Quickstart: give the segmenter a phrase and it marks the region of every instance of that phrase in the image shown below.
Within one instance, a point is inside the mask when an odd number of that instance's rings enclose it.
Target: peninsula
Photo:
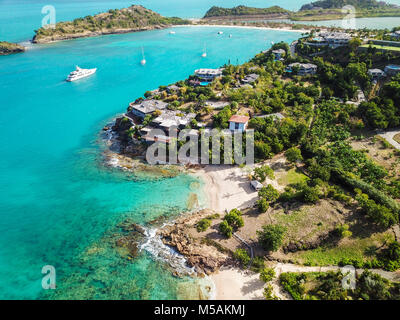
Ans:
[[[143,159],[147,149],[161,142],[167,147],[186,143],[188,136],[202,137],[212,130],[231,132],[254,130],[255,165],[209,165],[190,157],[182,162],[189,172],[203,179],[208,201],[206,209],[183,215],[170,224],[159,229],[158,233],[165,245],[172,247],[185,256],[187,264],[199,274],[210,274],[217,286],[217,299],[294,299],[299,300],[400,299],[400,232],[399,227],[400,205],[400,147],[398,143],[400,118],[400,53],[394,49],[375,49],[372,37],[382,36],[367,30],[350,33],[313,31],[289,45],[280,41],[242,65],[225,65],[218,69],[198,69],[187,79],[150,91],[130,103],[125,113],[105,128],[113,137],[109,142],[118,153],[108,155],[111,163],[127,170],[136,170],[127,159]],[[357,290],[343,289],[341,267],[349,265],[357,269]],[[179,139],[174,134],[188,129],[187,136]],[[251,283],[259,289],[243,290]],[[222,145],[218,149],[222,156],[225,151]],[[400,41],[390,40],[393,46]],[[398,34],[393,30],[393,40]]]
[[[214,6],[206,13],[203,19],[208,20],[242,20],[251,19],[261,20],[288,19],[292,21],[310,21],[333,20],[344,18],[349,12],[345,10],[341,11],[343,7],[348,5],[355,7],[355,17],[393,17],[400,16],[400,8],[399,6],[373,0],[369,1],[351,0],[322,0],[303,5],[299,11],[292,11],[276,6],[265,8],[255,8],[244,6],[239,6],[232,8],[223,8]]]
[[[26,51],[25,50],[25,48],[19,44],[2,41],[0,41],[0,55],[6,55],[18,53]]]
[[[175,17],[164,17],[154,12],[139,5],[133,5],[127,8],[111,10],[107,12],[98,14],[93,16],[87,16],[83,18],[78,18],[69,22],[59,22],[53,27],[43,27],[35,31],[35,35],[32,41],[34,43],[47,43],[56,41],[112,34],[116,34],[166,28],[173,25],[179,25],[190,24],[190,21]]]

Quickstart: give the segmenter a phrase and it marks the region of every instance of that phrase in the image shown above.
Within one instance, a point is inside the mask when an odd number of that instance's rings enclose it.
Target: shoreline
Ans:
[[[218,28],[216,27],[223,28],[232,28],[253,29],[263,30],[280,31],[284,31],[302,33],[309,32],[310,30],[303,29],[299,29],[297,30],[286,27],[282,28],[278,28],[259,26],[240,26],[236,25],[216,24],[193,24],[189,25],[181,25],[171,26],[174,27],[213,27]]]

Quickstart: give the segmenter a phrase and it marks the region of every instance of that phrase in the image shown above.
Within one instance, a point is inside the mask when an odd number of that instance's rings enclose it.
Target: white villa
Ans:
[[[164,110],[161,115],[155,118],[152,122],[152,124],[159,128],[160,128],[165,130],[174,127],[181,129],[185,128],[191,121],[193,119],[196,117],[196,114],[192,113],[185,114],[181,114],[181,111],[178,111]]]
[[[169,104],[162,101],[156,100],[144,100],[140,103],[131,102],[129,106],[131,110],[130,111],[133,115],[138,117],[144,119],[146,115],[154,113],[157,110],[164,110],[167,106]]]
[[[368,73],[373,79],[378,79],[384,77],[386,75],[384,71],[380,69],[370,69],[369,68]]]
[[[286,70],[286,72],[293,72],[293,68],[296,67],[298,67],[299,68],[298,73],[298,75],[302,76],[307,75],[311,75],[315,74],[317,70],[317,66],[311,63],[303,64],[297,62],[295,63],[289,64]]]
[[[340,32],[322,32],[324,33],[319,33],[319,37],[323,39],[323,40],[318,41],[322,44],[325,43],[330,46],[335,48],[338,47],[342,46],[347,45],[352,38],[351,34]]]
[[[229,130],[233,132],[242,132],[246,130],[247,128],[248,122],[250,118],[247,116],[233,115],[229,120]]]
[[[273,50],[272,52],[274,55],[276,60],[281,60],[286,53],[286,51],[282,49],[276,49],[278,50]]]
[[[197,69],[199,70],[195,70],[195,75],[202,80],[207,81],[211,81],[218,77],[222,76],[222,69]]]

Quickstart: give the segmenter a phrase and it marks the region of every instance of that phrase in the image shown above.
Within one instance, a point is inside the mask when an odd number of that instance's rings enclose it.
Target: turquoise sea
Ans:
[[[102,12],[111,8],[121,8],[129,6],[133,4],[140,4],[161,14],[167,16],[177,16],[185,18],[198,18],[203,17],[207,10],[213,6],[231,7],[239,5],[244,5],[256,7],[266,7],[277,5],[290,10],[298,10],[303,4],[310,3],[310,0],[197,0],[138,0],[134,1],[124,0],[54,0],[50,2],[43,0],[0,0],[0,40],[19,42],[25,41],[30,39],[35,35],[33,31],[41,26],[41,22],[44,16],[41,12],[42,8],[47,5],[51,5],[56,8],[56,21],[67,21],[75,18],[97,13]],[[357,23],[361,28],[365,27],[376,28],[391,28],[400,24],[399,17],[395,18],[389,18],[357,19]],[[315,23],[317,25],[338,25],[339,21],[324,21]],[[400,5],[400,0],[392,0],[387,2]]]
[[[183,79],[200,67],[217,67],[227,62],[243,63],[257,53],[269,47],[271,41],[292,41],[298,37],[298,33],[226,28],[223,35],[217,35],[218,28],[198,27],[176,27],[174,36],[165,30],[90,38],[35,46],[23,54],[0,57],[0,149],[0,297],[13,299],[62,298],[98,299],[105,298],[155,299],[184,297],[181,286],[189,280],[174,278],[161,262],[157,262],[144,250],[135,261],[130,261],[118,253],[113,246],[119,234],[118,224],[128,219],[142,225],[160,216],[170,217],[185,211],[190,193],[197,193],[201,200],[201,188],[193,177],[184,174],[174,178],[155,180],[133,177],[114,169],[103,167],[100,133],[103,126],[117,114],[125,110],[129,102],[142,95],[145,91]],[[41,268],[45,265],[54,265],[57,272],[57,290],[45,293],[41,288]],[[97,67],[98,71],[93,77],[73,83],[63,81],[76,64],[82,67]],[[148,62],[144,67],[140,65],[142,45]],[[207,43],[208,55],[206,59],[201,58],[203,43]]]
[[[227,62],[243,63],[257,53],[270,47],[271,41],[294,41],[300,34],[291,32],[227,28],[222,36],[217,35],[218,28],[198,27],[178,27],[174,35],[165,30],[90,38],[45,45],[33,45],[26,53],[0,57],[0,299],[173,299],[187,297],[187,288],[194,288],[193,280],[175,278],[162,261],[157,261],[145,250],[134,260],[130,260],[113,246],[122,233],[118,225],[126,220],[143,225],[159,217],[171,218],[186,210],[188,200],[194,192],[204,204],[200,182],[190,176],[181,174],[173,178],[153,179],[135,176],[103,166],[101,128],[125,109],[129,102],[142,95],[145,91],[183,79],[201,67],[217,67]],[[32,37],[34,28],[39,27],[42,17],[40,10],[48,2],[29,0],[0,0],[0,40],[25,41]],[[149,0],[136,2],[167,15],[176,15],[184,17],[201,17],[212,4],[231,6],[241,4],[243,1],[221,0],[190,1],[184,0]],[[58,20],[66,20],[109,9],[128,6],[132,2],[96,0],[54,0]],[[54,265],[57,273],[57,290],[44,291],[41,287],[41,270],[44,265]],[[97,67],[99,71],[93,76],[75,83],[67,83],[63,80],[76,65],[86,68]],[[245,4],[261,7],[282,2],[254,0]],[[295,9],[307,1],[290,0],[285,7]],[[147,63],[143,68],[140,64],[142,45],[145,51]],[[209,56],[205,59],[200,57],[205,42]]]

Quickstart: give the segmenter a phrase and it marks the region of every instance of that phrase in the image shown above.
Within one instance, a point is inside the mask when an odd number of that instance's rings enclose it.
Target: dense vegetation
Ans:
[[[253,15],[260,15],[283,14],[287,14],[289,11],[278,6],[274,6],[267,8],[254,8],[241,5],[233,8],[225,8],[214,6],[208,10],[204,17],[205,18],[224,16],[232,16]]]
[[[309,10],[316,7],[324,9],[330,9],[335,8],[339,9],[347,5],[352,5],[357,9],[361,9],[384,8],[394,8],[398,6],[385,3],[384,1],[368,0],[320,0],[322,1],[317,1],[307,4],[303,5],[300,10]]]
[[[189,24],[189,21],[178,18],[172,18],[164,17],[139,5],[134,5],[128,8],[111,10],[107,12],[98,14],[94,16],[88,16],[76,19],[70,22],[60,22],[56,24],[54,28],[48,27],[43,27],[35,31],[34,43],[46,40],[61,40],[68,37],[85,36],[92,33],[108,33],[123,32],[124,30],[135,31],[148,29],[165,27],[170,25],[185,24]]]
[[[301,9],[297,12],[284,9],[278,6],[274,6],[267,8],[254,8],[241,5],[233,8],[223,8],[215,6],[208,10],[204,18],[215,18],[234,17],[237,19],[247,16],[264,16],[279,17],[286,16],[292,20],[311,20],[309,21],[326,20],[339,19],[343,17],[348,13],[342,12],[342,8],[347,5],[352,5],[357,9],[355,13],[357,17],[391,16],[400,16],[400,8],[395,5],[386,4],[385,2],[380,2],[373,0],[361,1],[363,0],[324,0],[322,1],[317,1],[309,4],[303,5]]]
[[[313,273],[282,273],[280,276],[280,283],[289,294],[296,300],[385,300],[400,300],[400,284],[385,279],[378,275],[365,270],[356,280],[356,289],[344,289],[342,283],[344,276],[341,272]]]

